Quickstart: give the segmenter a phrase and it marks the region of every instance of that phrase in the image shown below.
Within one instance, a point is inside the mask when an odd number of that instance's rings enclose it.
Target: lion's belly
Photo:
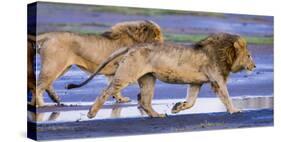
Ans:
[[[95,72],[99,65],[99,64],[92,62],[86,61],[88,60],[83,60],[83,61],[79,63],[81,64],[76,64],[80,69],[88,73],[92,73],[91,74]],[[112,62],[105,66],[99,73],[105,75],[113,75],[116,71],[118,66],[118,62],[116,61],[112,61]]]
[[[201,72],[194,72],[192,71],[188,72],[188,71],[183,73],[174,71],[165,71],[167,72],[162,72],[154,73],[154,76],[158,79],[164,82],[178,84],[182,84],[199,83],[203,83],[208,81],[208,78]]]

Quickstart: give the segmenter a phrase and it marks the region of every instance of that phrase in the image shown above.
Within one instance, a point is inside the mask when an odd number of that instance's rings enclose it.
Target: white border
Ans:
[[[72,142],[81,141],[85,142],[100,141],[112,141],[116,142],[133,141],[156,141],[160,140],[164,142],[177,141],[225,141],[229,142],[246,141],[263,141],[275,141],[280,139],[280,103],[280,86],[278,89],[277,84],[280,84],[280,75],[277,74],[280,72],[280,55],[276,56],[280,53],[280,27],[281,29],[280,5],[277,0],[246,0],[210,0],[190,0],[186,1],[178,0],[167,1],[161,0],[103,0],[47,0],[54,2],[82,3],[87,4],[113,5],[120,6],[129,6],[140,7],[173,9],[186,10],[214,12],[235,13],[262,15],[271,15],[275,17],[275,56],[275,88],[274,92],[275,102],[275,127],[243,129],[206,131],[202,132],[194,132],[152,135],[136,136],[118,137],[90,139],[66,140]],[[1,132],[0,137],[1,141],[32,141],[25,137],[26,133],[26,53],[26,4],[34,1],[32,0],[7,0],[5,1],[1,1],[1,17],[1,45],[0,50],[1,64],[1,83],[1,117]]]

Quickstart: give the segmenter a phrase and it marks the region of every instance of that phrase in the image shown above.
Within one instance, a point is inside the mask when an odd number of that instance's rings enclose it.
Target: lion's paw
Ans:
[[[243,111],[237,108],[234,108],[228,111],[230,114],[241,113]]]
[[[124,97],[117,99],[117,102],[120,103],[127,103],[131,101],[132,100],[128,97]]]
[[[91,119],[95,117],[96,115],[96,113],[93,113],[89,111],[87,115],[88,118]]]
[[[151,117],[156,118],[164,118],[168,116],[166,113],[164,114],[156,114],[151,116]]]
[[[171,113],[175,113],[173,114],[180,112],[181,111],[183,106],[183,102],[177,102],[173,107],[171,111]]]

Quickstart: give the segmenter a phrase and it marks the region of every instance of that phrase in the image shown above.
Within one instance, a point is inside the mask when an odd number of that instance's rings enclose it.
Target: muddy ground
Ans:
[[[30,122],[28,123],[29,129],[38,131],[36,136],[35,133],[28,133],[29,137],[32,137],[38,140],[52,140],[63,139],[86,138],[93,138],[113,136],[138,135],[148,134],[163,133],[179,132],[200,131],[224,129],[243,128],[258,127],[273,126],[273,109],[263,109],[261,110],[245,111],[241,113],[233,115],[227,114],[222,112],[199,114],[175,115],[164,119],[158,118],[150,119],[152,118],[137,118],[117,119],[113,119],[90,121],[58,123],[51,123],[37,124]]]
[[[269,126],[273,126],[273,97],[256,97],[251,96],[247,97],[236,97],[233,99],[234,105],[243,110],[241,113],[231,114],[227,113],[223,105],[218,98],[199,98],[194,107],[176,114],[172,114],[170,111],[175,101],[182,101],[179,99],[169,99],[155,100],[152,105],[157,112],[167,114],[166,118],[149,118],[142,109],[139,109],[136,101],[124,104],[111,102],[107,102],[94,119],[87,118],[87,113],[91,103],[71,103],[59,107],[50,104],[50,105],[37,109],[29,106],[28,119],[28,127],[29,131],[28,135],[39,140],[63,139],[91,137],[117,136],[143,134],[177,132],[196,131],[222,129]]]

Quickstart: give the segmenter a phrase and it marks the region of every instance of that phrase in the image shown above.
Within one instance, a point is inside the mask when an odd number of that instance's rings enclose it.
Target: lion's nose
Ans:
[[[254,68],[256,68],[256,65],[254,65]]]

